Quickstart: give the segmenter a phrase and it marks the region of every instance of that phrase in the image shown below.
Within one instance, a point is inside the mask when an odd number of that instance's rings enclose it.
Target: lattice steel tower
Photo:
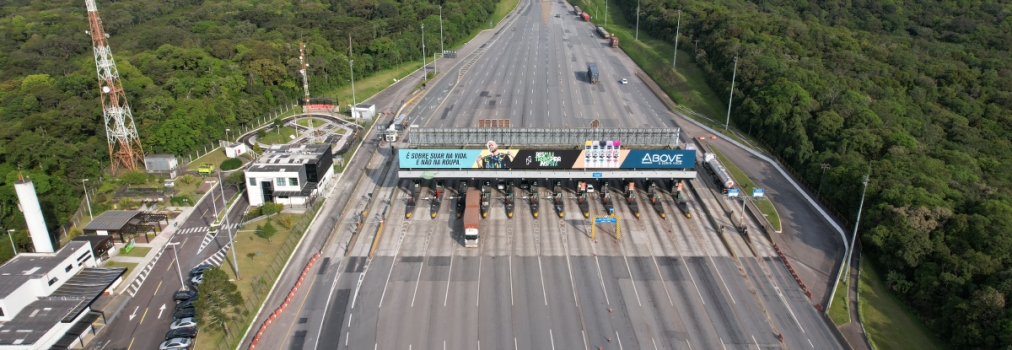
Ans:
[[[104,122],[110,155],[112,175],[116,175],[117,167],[122,166],[131,171],[135,170],[137,162],[143,163],[144,153],[126,96],[123,90],[118,71],[101,22],[97,10],[95,0],[85,0],[90,24],[90,29],[100,90],[100,94],[103,110]]]

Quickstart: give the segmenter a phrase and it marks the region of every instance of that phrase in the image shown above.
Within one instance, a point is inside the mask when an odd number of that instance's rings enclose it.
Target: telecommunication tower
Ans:
[[[308,83],[308,65],[306,62],[305,43],[300,41],[300,73],[302,77],[304,91],[305,107],[303,112],[308,114],[312,107],[311,106],[310,95]],[[308,135],[307,140],[311,143],[315,143],[315,129],[313,120],[310,114],[308,121]]]
[[[144,153],[126,96],[124,92],[111,50],[107,41],[108,35],[104,31],[97,10],[95,0],[85,0],[90,24],[89,34],[91,35],[100,90],[100,96],[103,110],[104,122],[111,161],[111,171],[115,176],[117,169],[121,166],[131,171],[135,170],[137,162],[143,162]]]

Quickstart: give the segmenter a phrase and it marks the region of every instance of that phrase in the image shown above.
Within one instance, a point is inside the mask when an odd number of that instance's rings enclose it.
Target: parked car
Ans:
[[[195,300],[186,300],[176,304],[176,309],[177,311],[183,309],[190,308],[194,308],[195,306],[195,301],[197,300],[193,299]]]
[[[210,268],[214,267],[214,265],[208,264],[202,264],[196,266],[189,271],[190,276],[194,276],[203,274],[204,271]]]
[[[194,290],[181,290],[174,293],[174,300],[178,302],[181,301],[196,300],[197,296],[197,292]]]
[[[187,327],[181,328],[171,330],[166,333],[165,340],[170,340],[176,338],[195,338],[198,332],[197,327]]]
[[[191,318],[195,316],[195,308],[186,308],[184,309],[180,309],[176,311],[173,315],[174,320],[175,319],[180,319]]]
[[[195,319],[191,317],[187,317],[189,318],[184,318],[176,320],[170,324],[170,330],[173,330],[181,328],[193,327],[197,327],[197,323]]]
[[[199,285],[201,284],[203,279],[203,275],[201,274],[202,275],[197,275],[192,277],[190,281],[193,285]]]
[[[192,340],[189,338],[175,338],[162,342],[159,347],[159,350],[170,350],[189,349],[191,345]]]

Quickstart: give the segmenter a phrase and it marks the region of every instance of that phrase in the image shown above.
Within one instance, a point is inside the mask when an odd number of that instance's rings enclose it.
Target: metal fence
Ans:
[[[528,147],[564,147],[583,146],[587,140],[621,140],[623,146],[664,146],[675,147],[678,142],[679,128],[651,128],[647,129],[631,128],[412,128],[408,131],[410,147],[484,147],[488,141],[495,141],[501,147],[523,146]]]
[[[243,296],[245,301],[240,305],[236,321],[230,326],[231,331],[223,336],[214,347],[219,350],[234,349],[241,343],[246,327],[250,327],[258,310],[282,271],[291,255],[308,228],[313,219],[325,201],[319,200],[314,202],[301,219],[292,226],[292,234],[280,245],[280,249],[271,262],[260,274],[246,277],[252,279],[252,293]]]

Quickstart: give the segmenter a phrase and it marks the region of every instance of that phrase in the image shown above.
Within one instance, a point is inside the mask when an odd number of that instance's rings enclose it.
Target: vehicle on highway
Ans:
[[[201,284],[203,279],[203,275],[201,274],[202,275],[197,275],[192,277],[190,281],[193,285],[199,285]]]
[[[192,340],[189,338],[175,338],[162,342],[159,347],[159,350],[170,350],[189,349],[192,344]]]
[[[173,318],[176,319],[181,319],[190,318],[194,317],[196,312],[194,308],[190,307],[192,308],[187,308],[178,310],[173,314]]]
[[[622,79],[621,80],[621,84],[628,84],[628,79],[624,78]]]
[[[192,276],[200,275],[204,273],[204,271],[210,268],[214,267],[214,265],[208,264],[202,264],[196,266],[189,271],[189,275]]]
[[[170,324],[170,330],[173,330],[181,328],[193,327],[197,327],[197,323],[194,317],[187,317],[189,318],[184,318],[176,320]]]
[[[589,82],[593,84],[593,83],[598,83],[600,74],[599,73],[598,68],[596,64],[590,63],[588,67],[587,73]]]
[[[481,193],[476,189],[469,189],[466,195],[466,205],[463,217],[465,230],[464,235],[465,247],[478,247],[479,233],[480,209]]]
[[[195,327],[185,327],[171,330],[166,333],[165,340],[169,340],[177,338],[195,338],[199,330]]]
[[[556,14],[555,16],[556,18],[560,18],[560,14]]]
[[[586,192],[590,193],[594,193],[595,191],[594,186],[591,184],[587,184],[586,187]]]
[[[178,302],[190,300],[197,300],[197,292],[192,290],[181,290],[174,293],[174,300]]]

